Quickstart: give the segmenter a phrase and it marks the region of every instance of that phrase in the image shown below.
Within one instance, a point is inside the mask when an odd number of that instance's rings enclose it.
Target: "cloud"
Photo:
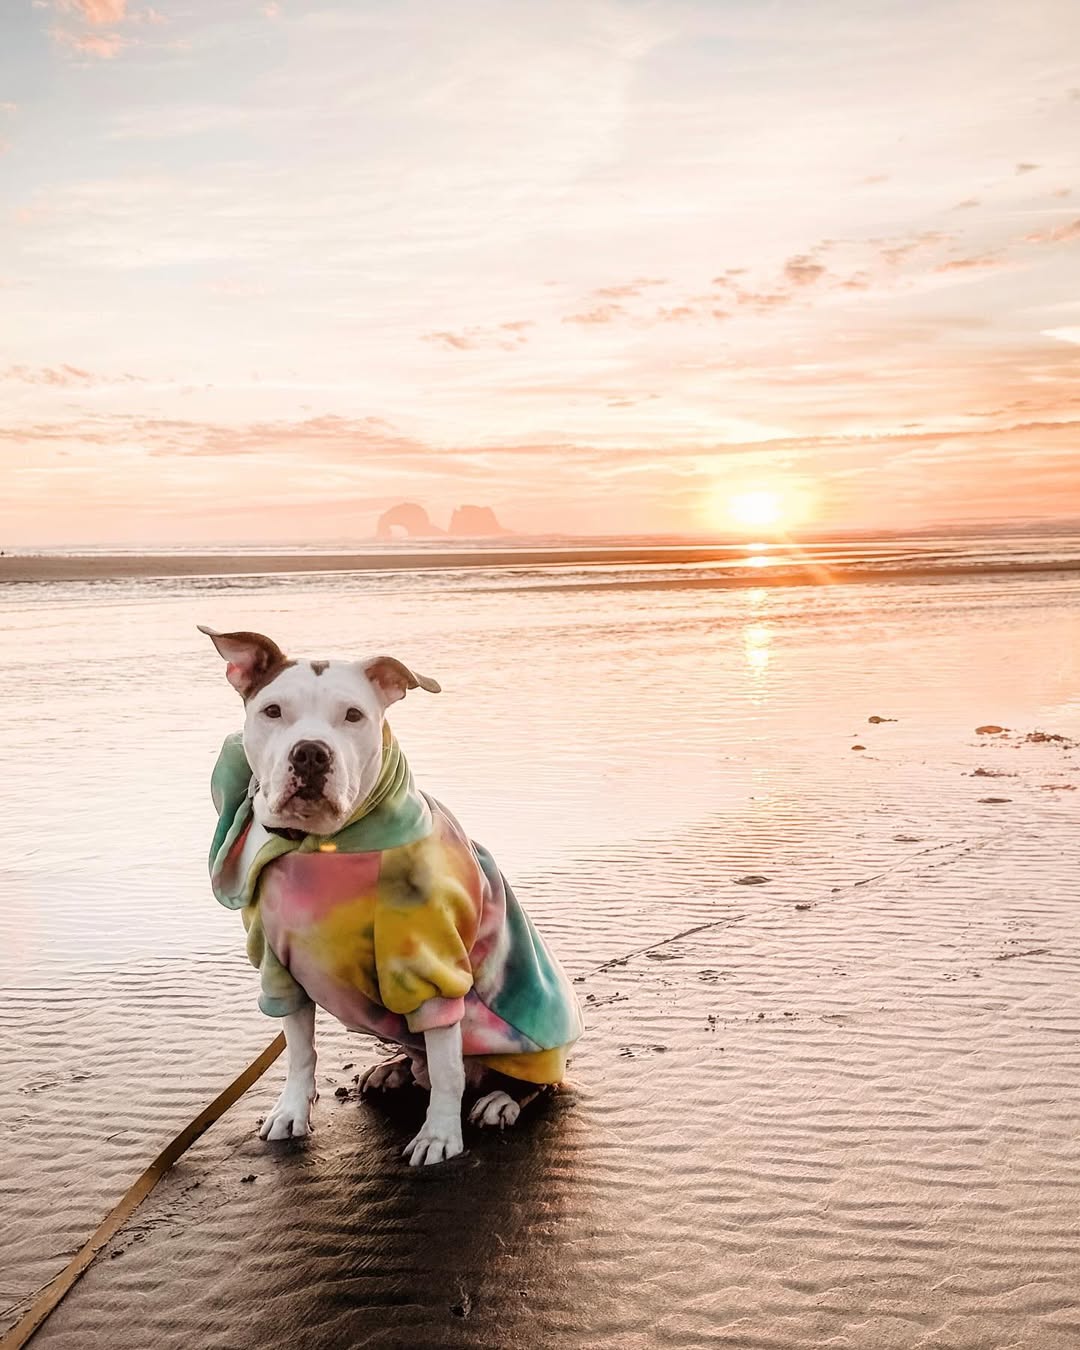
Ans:
[[[130,45],[128,40],[116,33],[101,34],[91,33],[76,33],[55,27],[50,30],[51,37],[59,44],[79,53],[108,60],[114,58],[125,48]]]
[[[78,13],[87,22],[93,25],[103,26],[123,22],[126,16],[127,0],[60,0],[58,7],[63,11]]]
[[[981,205],[980,199],[969,197],[955,204],[951,209],[955,211],[976,208]]]
[[[1069,222],[1045,231],[1035,232],[1024,236],[1024,241],[1030,243],[1047,243],[1051,244],[1069,242],[1080,239],[1080,217]]]
[[[960,271],[968,271],[991,270],[1007,266],[1006,262],[997,255],[991,254],[985,254],[948,260],[934,268],[936,273],[946,273]]]
[[[518,349],[527,343],[526,330],[535,326],[533,321],[522,320],[505,322],[494,326],[473,326],[458,332],[447,330],[438,330],[421,333],[421,340],[446,349],[461,351],[487,349],[510,351]]]
[[[1040,168],[1039,164],[1028,162],[1020,162],[1015,165],[1015,175],[1020,176],[1036,171]]]
[[[903,238],[897,242],[883,241],[880,255],[883,261],[894,267],[912,254],[950,240],[952,236],[940,231],[923,231],[915,235]]]
[[[624,316],[626,312],[621,305],[612,303],[599,306],[591,310],[568,315],[562,317],[562,323],[589,326],[608,324]]]
[[[165,16],[151,6],[138,10],[129,9],[128,0],[53,0],[53,8],[60,14],[66,14],[88,26],[82,30],[57,25],[50,28],[50,35],[55,42],[79,54],[106,60],[113,59],[130,46],[137,45],[134,39],[115,30],[122,25],[159,25],[167,22]],[[98,31],[106,28],[113,28],[110,32]]]
[[[668,284],[666,278],[639,277],[628,283],[598,288],[591,293],[596,297],[605,300],[615,300],[639,297],[647,289]]]
[[[788,259],[784,266],[784,272],[786,277],[797,286],[804,286],[813,284],[826,274],[826,267],[812,259],[808,254],[794,256]]]
[[[1080,345],[1080,326],[1075,326],[1071,327],[1061,327],[1043,331],[1044,336],[1051,337],[1069,343]]]
[[[71,387],[88,387],[94,385],[116,385],[120,383],[140,383],[138,375],[122,375],[118,378],[105,375],[95,375],[77,366],[8,366],[6,370],[0,370],[0,382],[24,385],[49,385],[63,389]]]

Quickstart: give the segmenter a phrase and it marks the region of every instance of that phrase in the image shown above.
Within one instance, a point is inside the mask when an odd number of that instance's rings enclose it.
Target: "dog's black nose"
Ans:
[[[330,767],[332,755],[329,747],[321,741],[308,740],[298,742],[290,751],[290,763],[297,774],[304,778],[326,775]]]

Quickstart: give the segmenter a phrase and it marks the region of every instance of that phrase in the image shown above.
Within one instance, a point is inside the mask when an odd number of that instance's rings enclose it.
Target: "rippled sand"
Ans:
[[[322,1024],[318,1132],[308,1144],[261,1146],[252,1134],[283,1073],[278,1066],[184,1159],[49,1323],[36,1343],[61,1347],[618,1346],[1057,1348],[1080,1344],[1080,964],[1074,915],[1079,750],[1021,739],[1034,729],[1080,736],[1078,587],[1068,577],[921,587],[516,597],[484,589],[403,591],[351,580],[245,590],[125,587],[103,598],[80,588],[3,605],[4,675],[16,692],[3,733],[3,762],[40,766],[0,787],[0,1034],[4,1048],[3,1304],[13,1304],[56,1271],[151,1155],[269,1039],[276,1025],[258,1014],[235,919],[210,900],[202,871],[210,821],[205,776],[236,708],[191,623],[264,627],[315,656],[334,649],[398,651],[444,681],[442,700],[409,700],[394,723],[419,774],[495,852],[577,982],[589,1022],[567,1090],[507,1137],[470,1136],[463,1160],[417,1175],[395,1158],[423,1101],[406,1099],[393,1115],[336,1094],[372,1056],[366,1041]],[[1003,737],[975,734],[990,721],[1015,729]]]

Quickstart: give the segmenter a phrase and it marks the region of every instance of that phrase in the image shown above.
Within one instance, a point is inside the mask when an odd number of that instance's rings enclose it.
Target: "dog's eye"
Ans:
[[[264,715],[272,719],[277,719],[281,717],[281,709],[279,704],[269,704],[262,710]]]
[[[346,713],[346,721],[353,723],[358,722],[363,719],[365,715],[362,710],[351,706]]]

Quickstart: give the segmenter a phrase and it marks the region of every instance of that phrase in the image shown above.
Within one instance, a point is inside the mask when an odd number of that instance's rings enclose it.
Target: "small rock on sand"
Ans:
[[[986,798],[979,799],[979,804],[1003,804],[1011,801],[1012,799],[1001,797],[988,797]]]
[[[766,876],[751,874],[735,879],[735,884],[744,885],[756,885],[768,883],[770,879]]]
[[[854,751],[863,751],[867,748],[861,744],[855,744],[850,748]]]
[[[1035,744],[1041,744],[1052,743],[1061,745],[1065,747],[1071,748],[1076,744],[1063,735],[1054,733],[1047,733],[1037,730],[1024,735],[1024,743]]]
[[[985,724],[976,728],[976,734],[985,735],[995,735],[1004,733],[1007,729],[999,725],[993,724]]]
[[[883,717],[878,715],[871,715],[868,719],[869,724],[874,725],[879,725],[885,723],[894,723],[899,719]]]

